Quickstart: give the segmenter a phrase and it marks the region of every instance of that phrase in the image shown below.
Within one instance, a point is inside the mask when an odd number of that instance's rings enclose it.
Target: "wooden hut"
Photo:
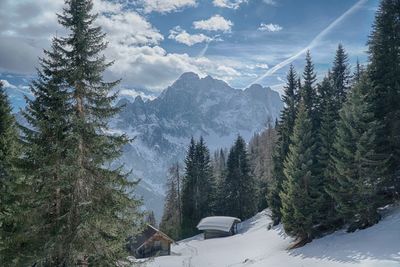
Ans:
[[[171,249],[171,245],[174,241],[164,233],[151,225],[147,224],[144,230],[140,235],[136,237],[131,239],[128,244],[128,249],[136,259],[160,256],[170,255]]]
[[[206,239],[224,237],[231,236],[237,233],[237,224],[241,222],[239,218],[224,216],[213,216],[211,217],[207,217],[202,219],[197,226],[197,230],[204,231],[204,238]]]

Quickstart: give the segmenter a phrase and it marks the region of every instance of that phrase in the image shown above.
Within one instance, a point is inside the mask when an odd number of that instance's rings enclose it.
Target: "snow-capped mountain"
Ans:
[[[135,140],[130,144],[126,146],[122,160],[126,167],[133,170],[133,176],[141,179],[139,194],[143,195],[146,207],[155,211],[157,217],[161,217],[164,186],[168,167],[174,161],[181,161],[184,157],[187,146],[191,137],[203,136],[211,150],[230,146],[238,134],[248,140],[254,132],[262,130],[269,119],[275,120],[283,106],[278,93],[270,89],[255,84],[244,90],[234,89],[223,81],[215,79],[209,76],[201,78],[195,73],[185,73],[155,99],[145,101],[139,96],[132,102],[125,98],[120,99],[119,104],[125,106],[122,112],[112,122],[112,127],[114,131],[126,133]]]

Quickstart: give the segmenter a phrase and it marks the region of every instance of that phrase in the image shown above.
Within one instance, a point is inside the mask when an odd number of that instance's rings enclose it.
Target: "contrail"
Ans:
[[[209,46],[209,43],[211,42],[207,42],[205,46],[198,55],[197,57],[203,57],[207,51]]]
[[[249,86],[255,83],[259,83],[261,81],[265,78],[273,74],[278,70],[286,66],[291,63],[296,59],[307,51],[313,48],[319,44],[319,43],[331,30],[359,8],[369,0],[360,0],[356,3],[349,9],[339,17],[335,20],[323,30],[304,48],[298,52],[294,55],[279,63],[269,70],[264,74],[251,83]]]

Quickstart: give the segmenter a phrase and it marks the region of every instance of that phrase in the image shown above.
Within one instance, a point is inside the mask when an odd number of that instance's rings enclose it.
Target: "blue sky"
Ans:
[[[122,88],[126,94],[136,94],[140,90],[145,89],[156,94],[173,82],[184,71],[193,71],[203,75],[210,75],[225,80],[235,88],[244,88],[255,81],[279,91],[282,87],[288,67],[285,63],[293,62],[298,71],[302,70],[305,55],[300,52],[310,47],[319,77],[323,76],[331,64],[337,44],[342,42],[350,56],[350,61],[354,65],[357,58],[362,62],[367,62],[366,44],[379,0],[182,0],[94,0],[95,11],[101,13],[98,22],[108,34],[109,47],[105,53],[108,58],[115,60],[115,65],[105,74],[108,79],[123,78]],[[63,5],[63,0],[1,0],[0,5],[0,78],[6,80],[10,91],[27,90],[26,85],[35,73],[35,68],[38,64],[37,58],[42,55],[42,48],[48,48],[51,36],[66,34],[64,30],[57,25],[55,13],[60,11]],[[319,38],[312,40],[320,34]]]

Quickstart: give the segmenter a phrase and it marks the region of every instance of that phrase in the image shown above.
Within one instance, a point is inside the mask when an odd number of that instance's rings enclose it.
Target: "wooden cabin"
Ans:
[[[242,221],[238,218],[225,216],[213,216],[211,217],[207,217],[202,219],[197,226],[197,230],[204,231],[204,239],[217,238],[231,236],[237,233],[237,225]]]
[[[175,242],[164,233],[151,225],[147,224],[144,230],[140,235],[136,237],[131,239],[128,244],[128,249],[133,256],[138,259],[143,258],[147,258],[151,257],[160,256],[170,255],[171,251],[171,244]]]

